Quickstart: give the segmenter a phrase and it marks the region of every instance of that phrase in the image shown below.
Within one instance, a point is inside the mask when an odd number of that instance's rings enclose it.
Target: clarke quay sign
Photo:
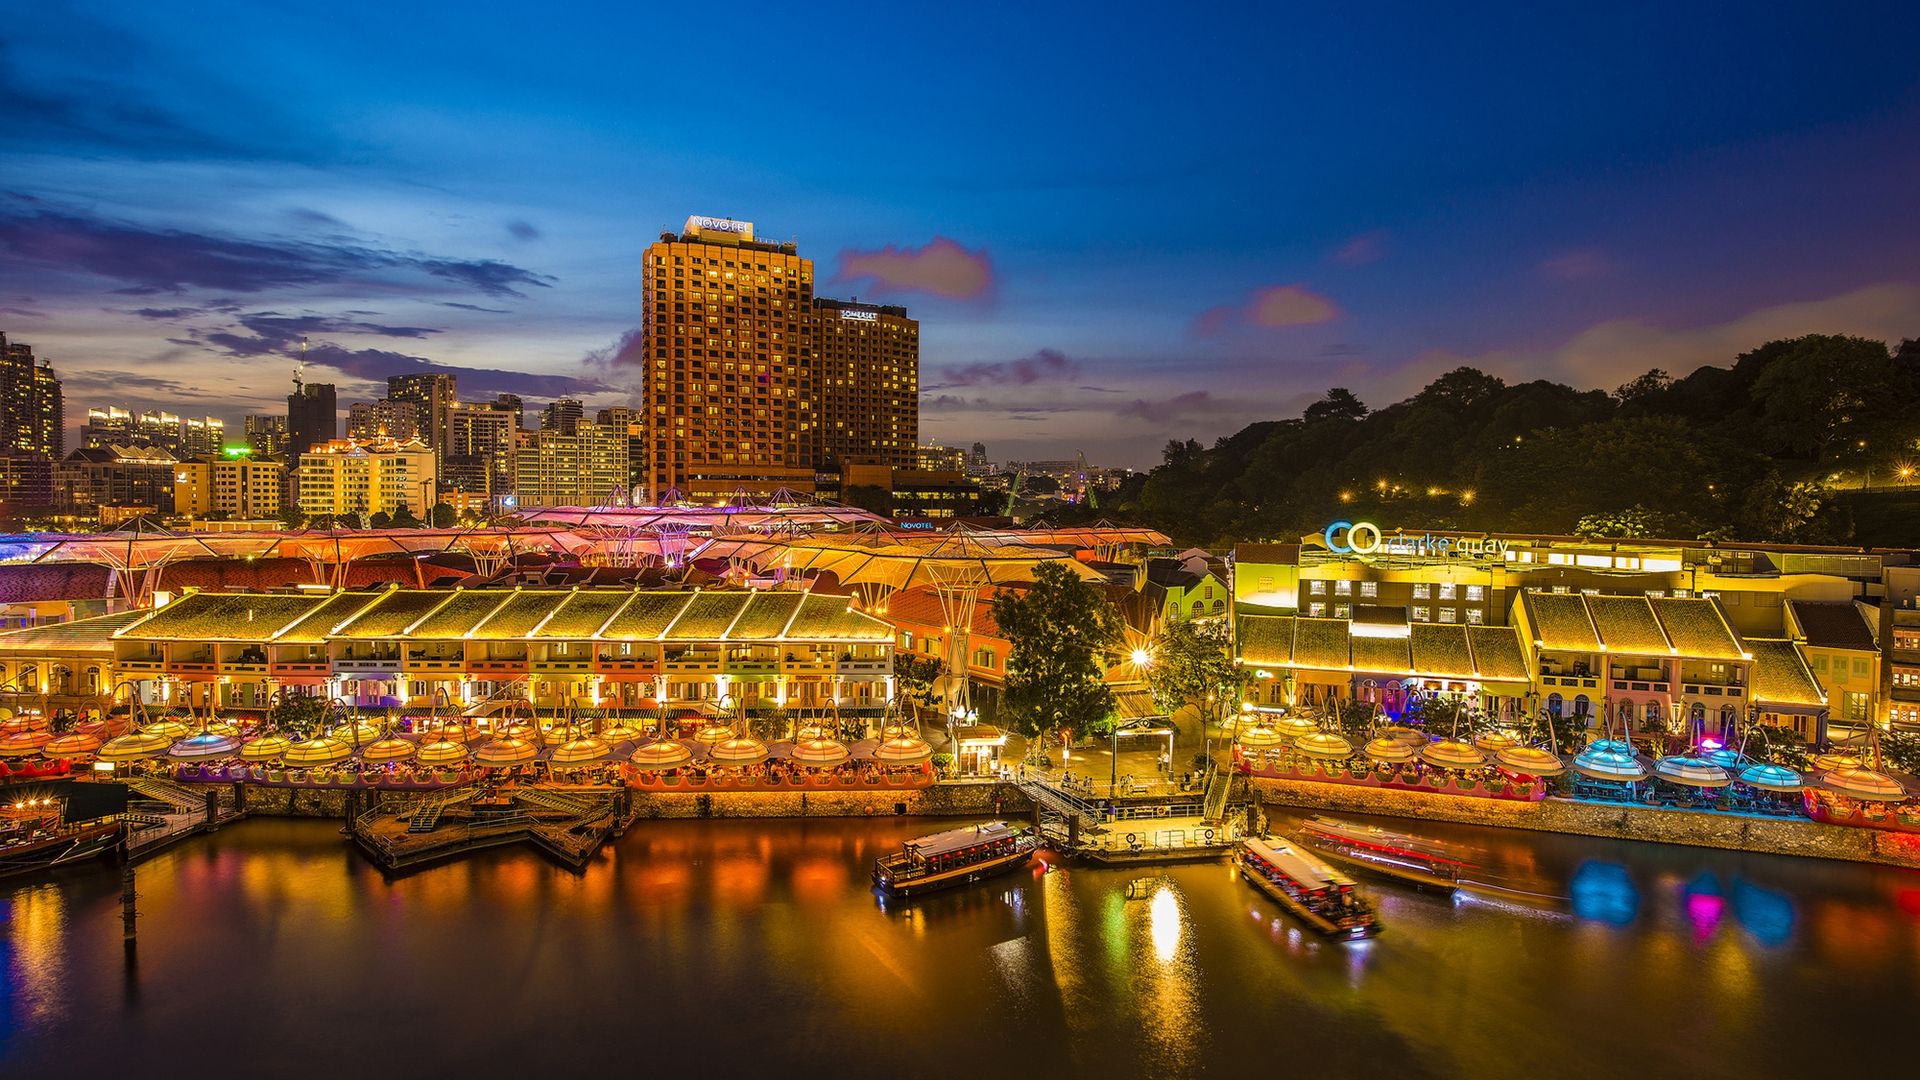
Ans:
[[[1342,520],[1331,523],[1322,533],[1329,552],[1344,555],[1402,555],[1444,558],[1499,557],[1504,556],[1510,545],[1506,540],[1490,538],[1456,538],[1434,535],[1430,533],[1410,534],[1403,531],[1388,534],[1371,522],[1350,522]]]

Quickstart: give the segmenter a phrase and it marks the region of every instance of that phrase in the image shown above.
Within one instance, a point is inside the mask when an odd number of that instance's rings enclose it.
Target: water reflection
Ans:
[[[479,1074],[547,1067],[562,1044],[570,1067],[714,1074],[816,1066],[847,1076],[1186,1075],[1285,1061],[1365,1074],[1618,1076],[1612,1066],[1585,1057],[1595,1017],[1617,1031],[1686,1031],[1640,1048],[1636,1075],[1829,1072],[1851,1051],[1807,1031],[1898,1031],[1920,989],[1920,875],[1841,864],[1434,826],[1434,835],[1479,848],[1479,862],[1530,892],[1571,897],[1560,910],[1418,893],[1371,881],[1388,933],[1361,945],[1327,944],[1214,863],[1166,868],[1127,898],[1138,872],[1043,868],[903,904],[871,892],[868,867],[927,822],[644,822],[580,877],[513,849],[387,881],[349,852],[332,824],[256,821],[228,828],[141,867],[141,975],[149,989],[136,1012],[122,997],[117,877],[111,869],[66,871],[54,883],[0,893],[0,1073],[104,1074],[133,1060],[213,1060],[248,1073],[291,1074],[378,1031],[379,1053],[354,1058],[359,1077]]]

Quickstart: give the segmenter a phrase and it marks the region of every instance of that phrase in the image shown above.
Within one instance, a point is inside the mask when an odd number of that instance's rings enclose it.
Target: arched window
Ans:
[[[1591,711],[1591,700],[1583,694],[1575,697],[1573,704],[1573,716],[1577,718],[1585,718],[1589,716]]]
[[[1549,695],[1546,702],[1546,708],[1550,715],[1557,719],[1562,716],[1564,703],[1562,695],[1556,692]]]

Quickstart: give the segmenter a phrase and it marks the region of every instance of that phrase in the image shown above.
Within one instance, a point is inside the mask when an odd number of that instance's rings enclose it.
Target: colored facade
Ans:
[[[199,457],[178,463],[174,470],[174,513],[190,517],[205,517],[214,511],[235,520],[265,520],[275,518],[282,509],[286,465],[278,459],[220,455]]]
[[[901,307],[814,298],[814,385],[819,402],[816,462],[819,466],[880,465],[906,470],[918,467],[919,324]]]
[[[392,513],[403,508],[417,515],[425,513],[437,500],[438,474],[434,452],[418,441],[377,440],[363,444],[337,439],[300,456],[297,478],[297,506],[308,516],[321,515]]]

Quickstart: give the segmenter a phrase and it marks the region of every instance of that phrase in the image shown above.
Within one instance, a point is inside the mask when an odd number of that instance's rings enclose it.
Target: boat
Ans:
[[[1459,887],[1462,872],[1474,869],[1476,865],[1460,857],[1464,852],[1449,846],[1377,827],[1314,816],[1303,822],[1297,836],[1302,845],[1335,862],[1426,889],[1451,894]]]
[[[1235,859],[1244,879],[1322,936],[1347,940],[1368,938],[1381,932],[1382,926],[1373,908],[1358,891],[1355,883],[1324,862],[1282,840],[1250,838],[1244,841]]]
[[[969,884],[1028,865],[1039,845],[1039,837],[1030,830],[1015,829],[1003,821],[939,832],[904,842],[902,851],[877,860],[872,873],[873,883],[889,897],[906,898]]]
[[[115,817],[70,823],[65,820],[66,800],[46,797],[0,807],[0,879],[78,862],[110,853],[118,846],[122,832],[122,823]]]

